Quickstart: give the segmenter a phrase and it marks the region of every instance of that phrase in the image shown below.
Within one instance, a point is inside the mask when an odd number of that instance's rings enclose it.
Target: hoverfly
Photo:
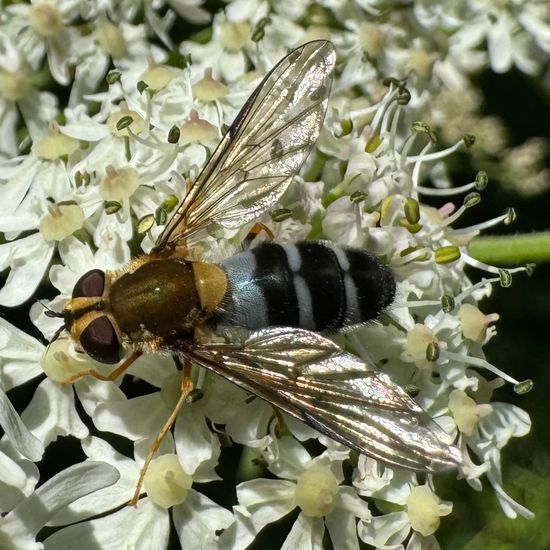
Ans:
[[[374,320],[393,300],[396,285],[391,272],[369,253],[317,242],[278,244],[268,242],[215,264],[190,259],[188,240],[213,224],[234,229],[253,221],[276,203],[309,154],[321,130],[327,106],[335,60],[334,46],[328,41],[312,41],[294,50],[278,63],[253,92],[158,239],[153,252],[138,257],[117,272],[89,271],[79,279],[62,314],[65,326],[76,343],[92,358],[104,364],[117,364],[125,351],[132,354],[107,377],[91,369],[65,380],[71,382],[88,375],[108,381],[119,377],[141,353],[163,352],[173,354],[184,361],[181,398],[146,458],[131,504],[137,504],[145,471],[192,389],[190,369],[192,362],[213,371],[352,449],[388,464],[424,472],[439,472],[458,466],[461,452],[451,444],[450,438],[397,384],[320,334]],[[223,327],[248,329],[248,336],[238,341],[209,338]]]

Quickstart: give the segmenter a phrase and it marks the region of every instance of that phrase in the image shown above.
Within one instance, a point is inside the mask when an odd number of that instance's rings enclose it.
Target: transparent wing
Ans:
[[[426,472],[439,472],[454,468],[461,462],[461,453],[452,443],[451,438],[398,386],[382,373],[377,373],[356,357],[343,351],[331,341],[315,333],[295,328],[272,328],[254,332],[242,345],[203,345],[186,353],[193,360],[273,404],[330,437],[361,453],[367,454],[388,464]]]
[[[157,248],[184,238],[213,222],[227,228],[235,228],[253,220],[274,204],[286,189],[292,177],[298,172],[318,137],[326,111],[335,61],[334,45],[327,41],[313,41],[295,50],[277,64],[250,96],[203,170],[191,187],[177,211],[157,240]]]

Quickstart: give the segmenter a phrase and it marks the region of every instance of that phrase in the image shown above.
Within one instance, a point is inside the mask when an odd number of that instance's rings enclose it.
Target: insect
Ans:
[[[192,389],[190,367],[192,362],[215,372],[352,449],[393,465],[424,472],[444,471],[460,464],[460,453],[446,433],[403,390],[384,375],[320,334],[372,320],[392,302],[396,285],[390,271],[365,251],[345,249],[326,243],[306,242],[280,245],[268,242],[216,264],[190,259],[188,241],[213,224],[234,229],[253,221],[275,204],[305,160],[318,137],[325,116],[335,62],[335,50],[329,41],[314,41],[297,48],[280,61],[253,92],[161,234],[154,249],[115,272],[92,270],[80,277],[62,314],[64,326],[78,345],[92,358],[106,364],[118,363],[126,351],[131,355],[107,377],[91,369],[68,378],[69,383],[88,375],[111,381],[121,375],[141,353],[166,352],[178,356],[184,364],[180,399],[155,442],[143,466],[131,504],[137,504],[145,471]],[[224,327],[247,329],[247,337],[236,340],[211,338]]]

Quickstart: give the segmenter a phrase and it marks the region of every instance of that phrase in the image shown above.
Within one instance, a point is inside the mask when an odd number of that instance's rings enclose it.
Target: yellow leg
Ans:
[[[277,437],[281,437],[286,429],[286,424],[280,410],[274,407],[273,408],[276,420],[275,431],[275,433]]]
[[[181,395],[170,416],[152,444],[148,454],[141,469],[133,497],[130,501],[130,505],[136,506],[141,495],[141,489],[146,472],[154,456],[158,450],[163,439],[173,425],[187,398],[193,387],[193,383],[191,377],[191,364],[185,360],[181,386]]]
[[[87,369],[69,377],[61,382],[65,384],[71,384],[87,376],[90,376],[102,381],[113,381],[126,371],[142,354],[141,352],[133,352],[123,363],[108,375],[104,375],[93,369]]]
[[[251,228],[245,240],[252,240],[256,236],[263,231],[267,234],[269,240],[274,240],[274,235],[272,231],[265,224],[258,222]]]

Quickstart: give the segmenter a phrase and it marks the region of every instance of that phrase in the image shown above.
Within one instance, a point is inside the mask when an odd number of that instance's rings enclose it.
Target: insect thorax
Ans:
[[[153,259],[139,267],[134,271],[123,274],[111,284],[110,303],[111,310],[121,330],[133,340],[139,340],[146,336],[165,338],[188,335],[204,315],[201,306],[199,294],[196,287],[192,263],[181,259]]]

